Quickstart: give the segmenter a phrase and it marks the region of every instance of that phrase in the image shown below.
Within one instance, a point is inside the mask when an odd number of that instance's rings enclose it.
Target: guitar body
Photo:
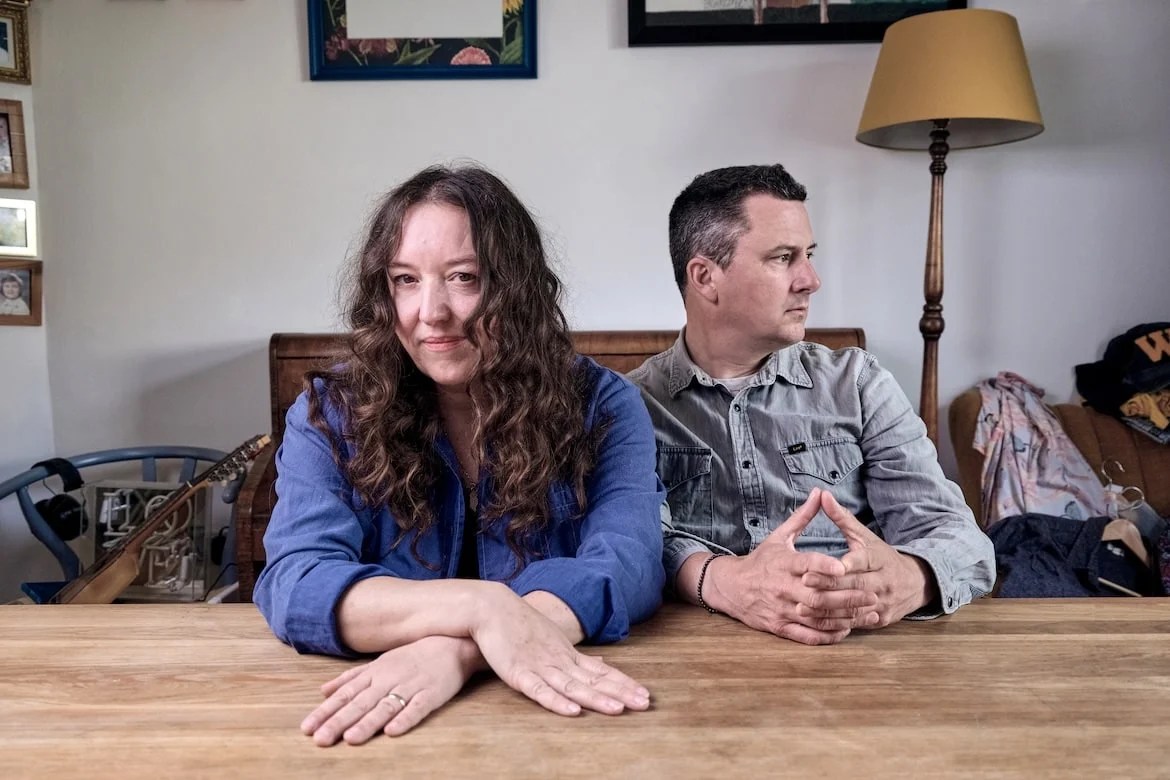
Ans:
[[[50,599],[50,603],[59,604],[111,604],[138,578],[143,547],[154,532],[199,489],[215,482],[226,482],[238,476],[248,464],[270,441],[269,435],[254,436],[227,456],[191,481],[171,492],[163,503],[134,532],[105,554],[77,578],[69,583]]]
[[[116,556],[115,560],[99,573],[91,578],[80,577],[66,585],[53,599],[54,603],[67,604],[110,604],[133,583],[139,574],[139,555],[128,550]]]

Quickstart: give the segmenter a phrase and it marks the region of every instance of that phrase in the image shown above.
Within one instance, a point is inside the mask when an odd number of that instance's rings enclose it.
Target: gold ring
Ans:
[[[390,692],[384,697],[387,701],[392,699],[398,703],[399,707],[399,711],[403,710],[407,705],[407,700],[395,692]]]

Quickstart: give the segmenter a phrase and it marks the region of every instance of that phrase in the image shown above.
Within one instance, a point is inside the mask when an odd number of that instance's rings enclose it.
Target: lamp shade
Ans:
[[[946,120],[951,149],[987,146],[1033,137],[1044,129],[1016,18],[1004,12],[979,9],[962,9],[919,14],[896,22],[886,30],[858,129],[857,140],[868,145],[897,149],[928,149],[935,120]]]

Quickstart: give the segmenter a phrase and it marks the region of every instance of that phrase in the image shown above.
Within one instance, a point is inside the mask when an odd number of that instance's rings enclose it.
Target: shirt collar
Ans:
[[[761,386],[774,383],[778,377],[793,385],[808,388],[813,387],[813,383],[799,356],[804,342],[773,352],[762,366],[751,378],[748,386]],[[693,361],[685,347],[685,326],[668,352],[668,391],[673,398],[695,381],[707,387],[718,385],[716,381]]]

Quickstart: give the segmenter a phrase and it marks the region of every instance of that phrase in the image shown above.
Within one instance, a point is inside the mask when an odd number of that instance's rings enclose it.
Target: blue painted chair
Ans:
[[[80,562],[76,554],[52,528],[36,506],[28,490],[29,486],[53,476],[53,472],[43,466],[36,466],[0,484],[0,501],[15,493],[25,519],[33,536],[45,545],[58,562],[65,577],[63,581],[22,583],[22,591],[36,603],[45,603],[59,590],[80,575]],[[65,459],[80,471],[88,467],[136,460],[141,461],[141,480],[148,482],[157,482],[158,461],[182,460],[178,477],[180,482],[188,482],[194,478],[199,464],[204,461],[209,466],[225,458],[228,453],[206,448],[174,446],[147,446],[105,450],[80,455]],[[228,484],[223,492],[223,502],[233,503],[243,482],[243,473]]]

